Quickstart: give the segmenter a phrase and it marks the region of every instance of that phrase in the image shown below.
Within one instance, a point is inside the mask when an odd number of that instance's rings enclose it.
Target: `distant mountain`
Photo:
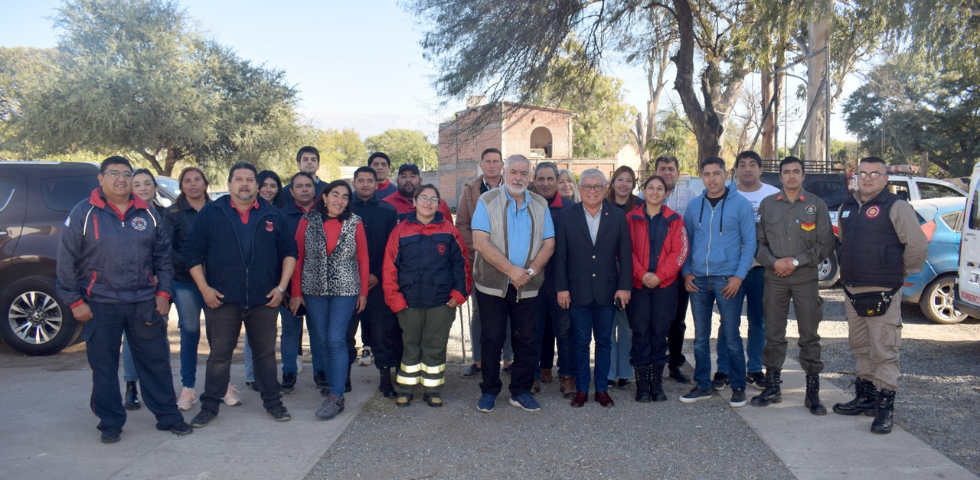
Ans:
[[[336,129],[353,128],[363,138],[379,134],[389,129],[397,129],[420,130],[424,132],[430,142],[434,143],[438,142],[438,124],[442,121],[437,117],[427,117],[416,114],[390,113],[341,112],[331,111],[308,111],[302,113],[306,119],[316,126],[326,129]]]

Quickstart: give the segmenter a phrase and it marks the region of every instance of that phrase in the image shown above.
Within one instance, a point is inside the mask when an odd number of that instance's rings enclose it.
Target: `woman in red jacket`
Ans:
[[[632,210],[627,217],[632,240],[633,282],[632,298],[628,305],[630,326],[633,332],[630,364],[634,367],[637,382],[636,402],[667,401],[662,387],[663,369],[668,360],[668,330],[676,312],[679,286],[678,275],[688,254],[687,233],[681,216],[663,204],[666,194],[665,180],[655,175],[648,178],[642,186],[646,201]]]
[[[406,219],[398,224],[390,235],[386,246],[383,270],[383,287],[387,305],[397,314],[402,333],[404,351],[396,379],[398,395],[396,405],[402,407],[410,406],[417,385],[421,384],[424,392],[423,400],[431,407],[442,407],[441,389],[445,381],[447,345],[450,329],[455,318],[456,307],[464,302],[469,294],[471,282],[466,245],[455,226],[439,212],[440,194],[435,186],[429,184],[419,187],[414,199],[415,211],[408,213]]]

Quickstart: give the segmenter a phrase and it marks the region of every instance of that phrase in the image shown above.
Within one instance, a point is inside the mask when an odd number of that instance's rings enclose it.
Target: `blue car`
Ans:
[[[928,256],[921,272],[908,276],[903,287],[903,301],[918,303],[923,314],[932,321],[942,324],[952,324],[962,322],[967,316],[955,308],[953,302],[955,298],[954,285],[958,273],[959,249],[965,204],[965,198],[958,197],[910,201],[916,212],[920,225],[928,240]]]

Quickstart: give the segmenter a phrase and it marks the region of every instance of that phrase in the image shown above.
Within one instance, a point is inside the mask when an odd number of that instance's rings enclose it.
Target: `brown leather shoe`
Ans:
[[[595,400],[600,403],[601,406],[608,408],[614,406],[614,402],[613,400],[606,391],[599,391],[601,392],[596,392],[595,396]]]
[[[552,383],[553,379],[552,369],[542,369],[541,373],[541,377],[540,379],[541,383],[548,384]]]
[[[588,393],[579,391],[575,393],[574,397],[570,403],[573,408],[579,408],[583,406],[588,400]]]
[[[563,396],[567,398],[571,396],[576,393],[575,378],[570,376],[563,375],[559,375],[560,390]]]

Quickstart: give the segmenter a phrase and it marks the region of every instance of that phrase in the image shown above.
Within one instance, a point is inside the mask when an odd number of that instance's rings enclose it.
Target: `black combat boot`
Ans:
[[[643,403],[649,403],[651,399],[650,385],[648,373],[651,366],[647,366],[634,366],[634,372],[636,380],[636,390],[635,401]]]
[[[876,415],[871,427],[872,432],[878,434],[887,434],[891,432],[893,424],[893,416],[894,402],[896,393],[895,391],[883,388],[877,395],[877,406]]]
[[[779,403],[782,401],[781,392],[781,370],[773,368],[766,368],[766,388],[758,395],[753,397],[750,402],[752,406],[764,407],[774,403]]]
[[[351,374],[351,368],[352,364],[349,364],[348,367],[344,393],[348,393],[352,391]]]
[[[126,381],[126,388],[124,408],[127,410],[137,410],[141,408],[141,406],[138,397],[137,382],[133,381]]]
[[[858,415],[863,414],[869,416],[875,415],[877,402],[877,391],[872,381],[857,378],[855,382],[855,389],[856,397],[852,401],[845,403],[839,403],[834,405],[833,410],[835,413],[843,415]]]
[[[814,415],[826,415],[827,412],[819,397],[820,384],[819,381],[819,375],[806,375],[806,386],[805,407],[809,409],[810,413]]]
[[[664,364],[654,364],[649,368],[648,373],[650,385],[650,389],[652,400],[655,402],[662,402],[668,400],[663,389],[663,382]]]
[[[380,381],[379,390],[382,394],[384,398],[394,398],[398,396],[394,389],[391,380],[391,367],[382,367],[380,370]]]

